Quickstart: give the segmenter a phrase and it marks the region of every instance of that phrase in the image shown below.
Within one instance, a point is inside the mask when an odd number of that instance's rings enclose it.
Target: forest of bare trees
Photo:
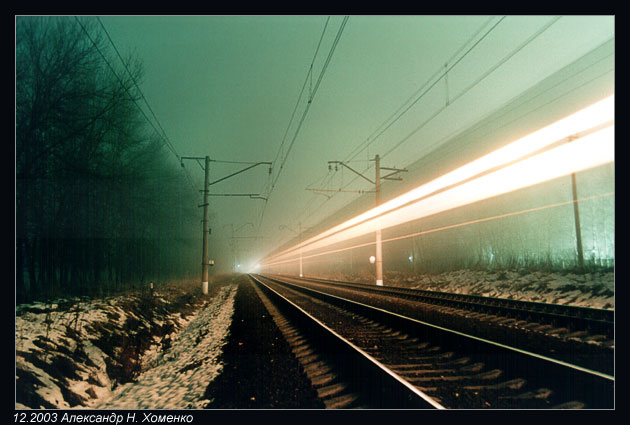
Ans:
[[[136,84],[142,80],[142,65],[136,57],[125,58],[125,66],[111,53],[97,25],[89,20],[79,21],[72,17],[16,17],[16,92],[16,149],[15,153],[16,191],[15,207],[16,257],[16,302],[48,299],[62,295],[101,295],[151,281],[192,278],[198,274],[200,240],[199,229],[198,193],[193,190],[161,138],[139,108],[140,97]]]

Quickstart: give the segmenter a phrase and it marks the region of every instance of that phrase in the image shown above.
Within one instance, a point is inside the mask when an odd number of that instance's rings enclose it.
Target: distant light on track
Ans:
[[[614,96],[611,96],[515,141],[370,210],[265,260],[261,266],[270,266],[297,255],[297,249],[301,248],[302,252],[310,252],[373,232],[378,228],[384,229],[537,184],[614,161]]]

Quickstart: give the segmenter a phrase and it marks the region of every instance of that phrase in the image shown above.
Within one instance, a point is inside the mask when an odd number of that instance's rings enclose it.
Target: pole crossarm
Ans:
[[[402,177],[395,177],[400,173],[409,171],[406,169],[401,169],[389,167],[380,167],[381,160],[380,155],[376,154],[374,158],[375,164],[375,179],[372,180],[341,161],[328,161],[329,170],[331,170],[331,164],[340,165],[347,168],[354,173],[376,186],[374,191],[351,191],[324,189],[316,189],[308,188],[305,190],[310,190],[317,194],[321,194],[330,198],[332,197],[322,192],[346,192],[363,193],[372,192],[376,194],[376,206],[381,205],[381,180],[394,180],[401,181]],[[383,286],[383,271],[382,248],[382,231],[378,226],[375,232],[376,236],[375,253],[375,263],[376,285]],[[300,276],[302,276],[302,259],[300,250]],[[386,171],[390,173],[381,176],[381,171]],[[337,165],[334,170],[337,171]]]
[[[244,193],[234,194],[230,193],[214,194],[210,194],[209,186],[218,183],[243,172],[260,165],[269,165],[269,174],[272,174],[272,163],[268,162],[246,163],[251,165],[241,170],[224,177],[213,182],[209,182],[210,166],[210,162],[228,162],[224,161],[211,160],[209,156],[201,157],[186,156],[180,158],[181,167],[184,168],[184,160],[193,160],[197,162],[204,171],[205,176],[203,189],[199,191],[203,193],[203,203],[197,207],[204,207],[203,228],[202,263],[201,261],[202,271],[201,276],[202,290],[203,294],[208,294],[209,272],[208,267],[213,265],[214,261],[208,259],[208,236],[211,232],[209,228],[209,205],[208,196],[222,196],[226,197],[239,196],[245,196],[251,199],[263,199],[267,202],[267,199],[260,196],[260,194],[249,193],[243,194]],[[234,231],[232,227],[232,237],[234,237]],[[237,163],[235,160],[229,162]],[[205,166],[201,162],[203,159]],[[253,228],[253,223],[246,223],[251,224]],[[233,239],[229,242],[234,242]]]
[[[339,164],[347,168],[354,173],[358,175],[372,184],[375,184],[375,182],[370,179],[359,172],[355,170],[346,164],[340,161],[328,161],[329,164]]]
[[[210,193],[209,196],[243,196],[252,197],[259,196],[259,194],[231,194],[227,193],[219,194]]]
[[[328,198],[328,199],[332,198],[332,196],[322,192],[316,189],[308,189],[308,188],[304,190],[309,190],[313,191],[314,194],[318,195],[322,195]]]
[[[234,231],[235,234],[237,232],[246,226],[250,225],[253,229],[255,227],[253,223],[249,222],[247,222],[242,225],[235,230]]]
[[[290,227],[286,225],[283,224],[279,226],[279,230],[287,229],[291,231],[297,235],[298,233],[298,232],[294,230]]]
[[[180,157],[180,164],[183,169],[184,167],[183,159],[190,160],[194,160],[198,163],[201,168],[201,169],[205,171],[205,169],[201,162],[202,160],[205,161],[205,157]]]
[[[394,180],[401,181],[402,179],[403,178],[397,177],[391,177],[399,173],[404,172],[408,172],[408,170],[406,169],[400,169],[385,167],[381,167],[381,171],[382,170],[394,171],[381,177],[381,179],[386,180]]]
[[[271,167],[272,163],[270,162],[259,162],[245,168],[241,170],[224,177],[209,183],[209,186],[220,182],[246,171],[259,165],[265,165],[263,164],[270,165]]]
[[[297,235],[299,235],[300,233],[294,230],[290,227],[286,225],[283,224],[279,226],[279,230],[287,229],[291,231]],[[301,232],[302,234],[305,233],[311,232],[313,229],[313,227],[303,228],[299,227],[301,228]]]
[[[217,194],[209,193],[208,196],[214,196],[235,197],[248,197],[251,199],[261,199],[267,201],[267,199],[259,195],[261,194]],[[200,190],[200,192],[205,192],[202,190]]]
[[[308,188],[304,189],[307,190],[315,192],[326,192],[347,193],[357,193],[361,194],[366,193],[374,193],[374,191],[358,190],[352,190],[332,189],[321,189]]]

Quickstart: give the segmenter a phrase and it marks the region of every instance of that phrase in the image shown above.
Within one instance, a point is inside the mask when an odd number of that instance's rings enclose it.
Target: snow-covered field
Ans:
[[[140,299],[131,297],[117,297],[95,302],[64,300],[51,304],[38,303],[16,306],[16,408],[123,408],[127,409],[162,408],[198,408],[204,403],[202,399],[206,386],[222,368],[217,360],[231,321],[236,284],[223,287],[211,298],[185,317],[180,313],[169,313],[165,306],[168,302],[156,294],[154,312],[148,317]],[[133,338],[143,332],[150,337],[143,353],[132,351],[142,345]],[[134,366],[138,372],[130,383],[120,378],[120,372]],[[121,363],[121,352],[126,348],[138,362]]]

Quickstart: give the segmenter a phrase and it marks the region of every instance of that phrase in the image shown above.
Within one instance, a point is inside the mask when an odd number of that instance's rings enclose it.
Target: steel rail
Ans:
[[[366,316],[392,327],[422,336],[423,340],[438,341],[439,346],[450,346],[461,352],[474,353],[483,357],[486,362],[499,369],[508,371],[517,376],[524,376],[535,385],[548,388],[555,388],[558,393],[569,400],[580,399],[590,408],[607,409],[614,407],[614,376],[503,344],[428,323],[375,307],[301,286],[297,283],[299,279],[291,278],[292,282],[274,277],[264,276],[270,281],[297,289],[312,296]]]
[[[595,333],[601,333],[614,340],[614,323],[615,311],[604,309],[548,303],[500,298],[463,294],[386,286],[379,287],[369,284],[310,277],[302,277],[301,280],[319,283],[332,284],[345,287],[358,288],[365,291],[407,298],[429,303],[502,315],[507,317],[532,319],[533,318],[542,322],[566,327],[573,330],[588,330]]]
[[[286,314],[296,321],[300,327],[307,329],[312,341],[327,353],[335,353],[334,361],[343,364],[343,369],[351,382],[360,383],[357,387],[367,399],[370,405],[379,408],[445,409],[443,406],[402,378],[393,371],[366,352],[348,340],[265,283],[265,279],[271,279],[249,274],[250,278],[255,282],[276,302],[282,303],[278,306]]]

